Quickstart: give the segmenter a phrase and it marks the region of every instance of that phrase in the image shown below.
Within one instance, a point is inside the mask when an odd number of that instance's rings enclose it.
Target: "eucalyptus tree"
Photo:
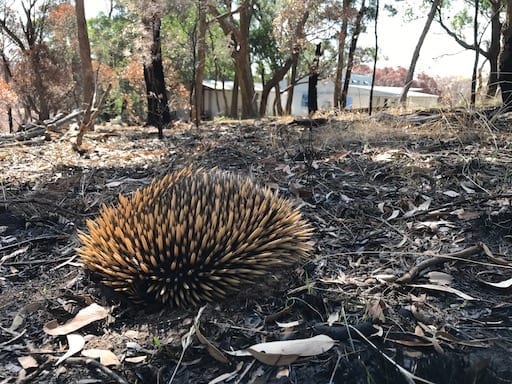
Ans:
[[[505,20],[502,27],[502,35],[503,45],[499,60],[499,75],[498,79],[501,90],[504,111],[508,112],[512,110],[512,0],[507,0],[505,5]]]
[[[466,32],[474,29],[473,27],[475,16],[471,13],[475,6],[475,0],[467,0],[458,3],[459,7],[450,7],[452,2],[446,2],[445,6],[439,9],[436,19],[439,24],[446,32],[451,37],[462,47],[469,50],[478,50],[480,54],[488,60],[489,64],[489,73],[486,96],[489,97],[495,97],[498,85],[498,65],[501,43],[500,44],[502,25],[502,20],[501,13],[503,12],[506,0],[479,0],[478,27],[478,45],[474,41],[473,34],[471,34],[472,41],[470,41],[470,36],[466,37]]]
[[[280,102],[280,91],[279,83],[293,66],[297,64],[299,56],[306,46],[305,29],[310,13],[314,11],[317,1],[296,1],[290,2],[260,1],[258,10],[255,14],[256,23],[250,34],[252,52],[263,86],[259,112],[261,116],[266,115],[267,100],[271,90],[275,88],[276,103],[275,107],[278,114],[284,113]]]
[[[59,6],[58,1],[50,0],[32,0],[10,1],[2,0],[0,4],[0,32],[10,44],[10,49],[4,53],[12,68],[12,78],[14,87],[23,104],[27,119],[31,118],[31,112],[36,112],[39,121],[48,119],[52,111],[60,108],[61,104],[72,91],[73,85],[68,63],[50,45],[50,26],[48,20],[51,12]]]
[[[242,103],[241,108],[241,118],[253,118],[258,116],[254,86],[254,81],[252,73],[250,51],[249,37],[251,22],[254,10],[254,2],[251,0],[241,0],[234,9],[230,0],[215,2],[208,2],[209,10],[224,32],[230,39],[231,56],[234,62],[236,78],[234,83],[239,85]]]
[[[442,0],[432,0],[428,14],[424,26],[420,35],[411,59],[411,63],[410,64],[405,82],[399,101],[401,105],[406,106],[407,94],[412,84],[415,70],[417,62],[419,58],[420,52],[425,39],[428,33],[433,20],[436,13],[442,5]]]

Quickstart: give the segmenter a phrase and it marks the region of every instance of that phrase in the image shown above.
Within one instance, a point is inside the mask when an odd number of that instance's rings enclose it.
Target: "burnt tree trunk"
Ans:
[[[508,1],[506,5],[506,19],[502,29],[503,45],[499,60],[499,85],[500,85],[504,111],[507,112],[512,110],[512,2]]]
[[[498,64],[500,49],[500,38],[502,26],[500,19],[501,1],[497,1],[490,1],[493,14],[492,13],[491,22],[491,35],[490,44],[488,49],[486,58],[489,60],[490,70],[487,86],[487,91],[486,96],[489,98],[493,98],[496,94],[498,86]]]
[[[308,82],[308,113],[310,116],[315,113],[318,109],[317,85],[318,79],[319,60],[321,55],[321,43],[316,45],[315,57],[311,66],[310,67],[310,74]]]
[[[160,32],[161,26],[161,19],[159,15],[155,14],[150,18],[143,20],[146,31],[148,31],[152,37],[150,53],[150,57],[147,63],[143,65],[144,73],[144,78],[146,86],[147,104],[147,116],[146,125],[158,128],[158,137],[163,139],[163,127],[171,121],[166,90],[161,50]]]

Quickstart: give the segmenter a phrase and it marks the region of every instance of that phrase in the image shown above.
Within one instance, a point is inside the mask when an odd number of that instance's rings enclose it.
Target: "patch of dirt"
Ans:
[[[13,142],[8,135],[0,136],[0,314],[0,382],[67,383],[87,382],[126,383],[206,383],[217,378],[219,383],[408,383],[412,373],[417,383],[507,383],[512,375],[509,356],[512,349],[512,208],[512,140],[508,115],[489,121],[483,115],[469,118],[459,112],[425,120],[379,115],[373,118],[351,115],[325,118],[314,124],[289,120],[221,121],[195,128],[182,124],[165,131],[166,137],[158,141],[155,129],[103,125],[85,136],[86,151],[77,154],[64,136],[53,131],[40,140]],[[221,353],[227,362],[215,361],[215,354],[194,333],[186,340],[199,308],[154,312],[122,305],[85,275],[75,254],[77,230],[85,228],[85,220],[96,216],[102,204],[114,204],[118,194],[128,194],[148,184],[151,179],[190,164],[231,170],[278,189],[282,195],[294,200],[314,227],[315,252],[311,259],[289,271],[276,271],[255,287],[249,287],[227,302],[208,304],[199,319],[201,334],[221,351],[241,350],[263,341],[303,339],[324,333],[338,342],[327,352],[297,359],[292,363],[274,367],[254,359]],[[51,336],[42,329],[51,319],[63,324],[92,302],[111,308],[111,316],[75,331],[85,337],[85,349],[98,348],[114,352],[121,364],[108,367],[78,354],[55,365],[68,348],[66,336]]]

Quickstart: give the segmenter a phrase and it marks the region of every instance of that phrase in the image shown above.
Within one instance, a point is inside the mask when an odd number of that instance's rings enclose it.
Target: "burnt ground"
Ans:
[[[85,151],[74,152],[66,133],[48,131],[46,135],[21,142],[8,135],[0,136],[0,382],[70,383],[412,383],[398,366],[415,375],[416,382],[451,383],[511,383],[512,373],[512,281],[512,120],[506,114],[490,120],[483,115],[449,112],[424,118],[383,115],[372,118],[351,115],[326,118],[313,126],[309,121],[266,120],[210,122],[198,128],[181,124],[165,131],[166,137],[161,142],[151,128],[101,125],[85,136]],[[201,338],[194,334],[185,342],[199,308],[153,312],[120,304],[86,276],[75,253],[78,229],[85,229],[85,220],[96,216],[102,204],[115,202],[119,193],[126,194],[148,184],[151,179],[188,164],[236,171],[279,190],[282,195],[294,200],[314,227],[315,250],[311,258],[286,271],[278,271],[226,302],[208,304],[200,318]],[[308,338],[322,333],[338,341],[325,353],[302,357],[289,364],[273,366],[248,357],[233,356],[220,352],[225,361],[205,345],[205,338],[220,351],[238,350],[266,341]],[[77,354],[56,365],[69,346],[66,336],[51,336],[42,329],[51,319],[63,324],[92,302],[109,308],[110,316],[74,331],[85,337],[85,347],[112,351],[120,362],[108,366]]]

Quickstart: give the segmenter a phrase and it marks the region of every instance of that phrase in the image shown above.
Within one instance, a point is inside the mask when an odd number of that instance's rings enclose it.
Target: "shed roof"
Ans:
[[[202,84],[203,84],[204,87],[214,90],[225,90],[229,91],[233,90],[234,84],[234,82],[230,80],[227,80],[223,82],[220,80],[204,80]],[[263,89],[263,85],[260,83],[254,83],[255,91],[260,93]]]
[[[385,96],[400,97],[401,93],[402,93],[403,87],[379,86],[374,86],[374,94],[378,96]],[[437,95],[431,94],[418,91],[418,88],[411,88],[408,92],[408,96],[413,97],[420,97],[433,98],[437,99],[440,97]],[[351,84],[350,86],[353,88],[368,90],[368,92],[371,88],[371,86],[365,85],[361,85]]]

